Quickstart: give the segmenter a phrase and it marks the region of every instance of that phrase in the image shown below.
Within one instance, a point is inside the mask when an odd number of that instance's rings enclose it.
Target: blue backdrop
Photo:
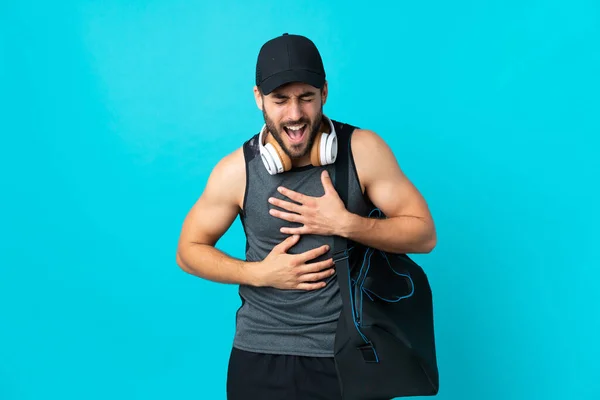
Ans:
[[[257,131],[263,122],[252,96],[255,60],[261,43],[284,32],[307,34],[322,50],[331,90],[325,112],[334,118],[375,130],[391,145],[403,169],[427,198],[437,225],[439,241],[433,254],[414,256],[427,270],[434,292],[441,386],[439,400],[599,399],[599,318],[598,208],[600,109],[600,7],[596,1],[446,1],[350,3],[346,1],[285,2],[105,1],[22,2],[0,5],[0,170],[2,194],[0,198],[0,399],[224,399],[227,362],[239,300],[236,287],[207,282],[181,272],[174,259],[182,219],[201,193],[213,165]],[[244,238],[239,219],[217,246],[231,255],[243,258]]]

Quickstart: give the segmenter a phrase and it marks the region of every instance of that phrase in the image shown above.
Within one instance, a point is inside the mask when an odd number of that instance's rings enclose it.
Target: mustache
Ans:
[[[301,119],[296,121],[288,121],[281,123],[281,125],[282,127],[286,125],[296,125],[305,124],[310,125],[310,121],[304,118]]]

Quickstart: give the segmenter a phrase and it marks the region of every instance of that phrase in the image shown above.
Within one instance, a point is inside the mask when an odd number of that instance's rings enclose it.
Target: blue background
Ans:
[[[201,193],[213,165],[258,130],[263,122],[252,95],[256,55],[263,42],[284,32],[305,34],[314,40],[322,52],[330,84],[328,116],[377,131],[391,145],[404,171],[426,197],[436,221],[439,243],[432,254],[415,256],[428,272],[434,292],[441,386],[439,400],[600,399],[598,225],[600,102],[600,7],[596,1],[545,1],[295,2],[102,1],[54,2],[23,1],[0,5],[0,227],[0,399],[224,399],[226,369],[239,299],[236,287],[204,281],[182,272],[174,261],[181,221]],[[238,220],[217,246],[232,256],[243,257],[244,235]]]

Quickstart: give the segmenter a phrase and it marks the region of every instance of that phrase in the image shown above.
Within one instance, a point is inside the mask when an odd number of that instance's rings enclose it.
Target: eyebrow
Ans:
[[[313,96],[317,93],[313,91],[306,91],[302,93],[297,97],[304,98]],[[290,97],[278,92],[275,92],[271,95],[275,98],[280,99],[287,99]]]

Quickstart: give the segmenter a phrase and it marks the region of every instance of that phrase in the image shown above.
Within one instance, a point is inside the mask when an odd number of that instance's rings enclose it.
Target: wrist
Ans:
[[[264,285],[262,278],[258,272],[262,269],[260,266],[262,262],[243,262],[240,267],[240,273],[241,277],[240,281],[245,285],[250,286],[259,287]]]
[[[344,215],[340,220],[340,226],[338,230],[338,235],[347,239],[352,237],[352,233],[356,230],[357,218],[361,218],[359,216],[353,213],[348,211]]]
[[[371,233],[374,227],[375,220],[369,217],[364,217],[360,215],[349,212],[343,220],[342,227],[339,235],[347,239],[360,241],[368,237]]]

